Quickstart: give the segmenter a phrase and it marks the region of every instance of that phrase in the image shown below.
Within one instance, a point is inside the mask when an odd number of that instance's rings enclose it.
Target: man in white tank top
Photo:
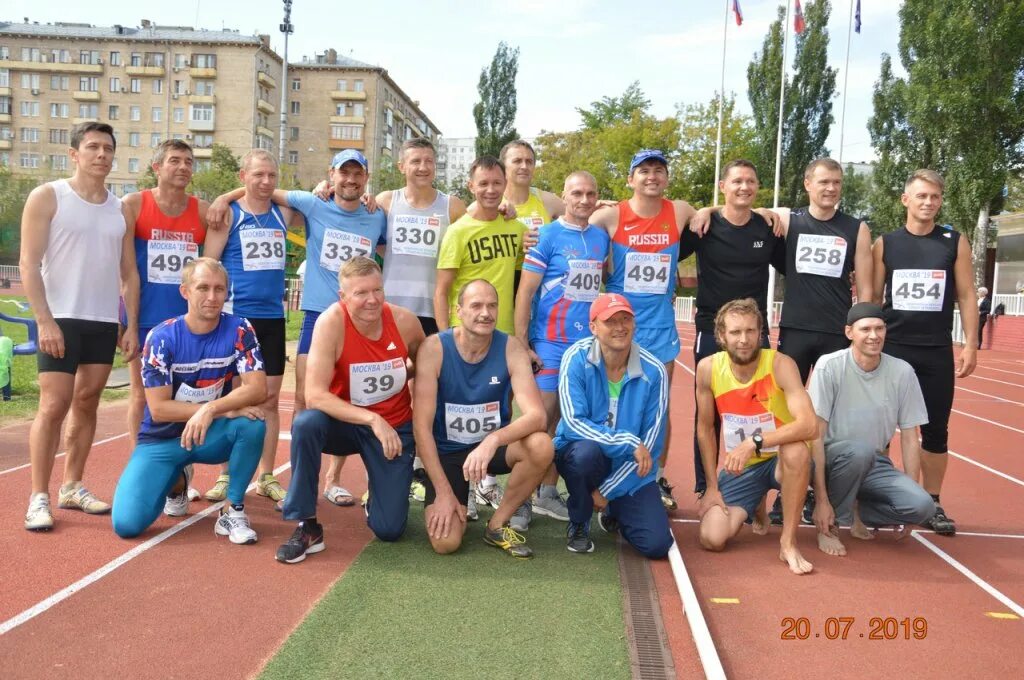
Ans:
[[[135,262],[133,233],[127,229],[120,200],[105,188],[105,180],[111,169],[116,146],[111,125],[93,122],[76,126],[71,135],[70,157],[76,168],[72,178],[44,184],[31,192],[22,215],[20,265],[21,277],[39,329],[38,376],[41,397],[29,438],[32,480],[32,492],[24,526],[31,531],[47,531],[53,526],[49,497],[49,482],[65,416],[71,413],[65,440],[67,451],[63,482],[59,495],[59,508],[80,509],[89,514],[105,514],[111,509],[82,485],[83,472],[95,432],[98,403],[109,374],[118,340],[119,295],[123,289],[128,325],[119,342],[126,361],[138,354],[138,316],[139,280]]]

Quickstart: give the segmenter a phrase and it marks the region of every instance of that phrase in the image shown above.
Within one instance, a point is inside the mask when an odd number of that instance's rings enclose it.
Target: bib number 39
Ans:
[[[406,381],[406,367],[404,359],[398,358],[378,362],[356,363],[351,364],[349,368],[349,382],[351,403],[357,406],[366,407],[385,401],[399,392],[404,388]]]

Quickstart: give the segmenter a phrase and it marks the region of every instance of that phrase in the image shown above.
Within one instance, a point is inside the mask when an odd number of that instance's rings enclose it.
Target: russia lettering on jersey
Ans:
[[[183,316],[172,318],[157,326],[147,336],[142,357],[142,380],[145,388],[170,387],[173,400],[191,403],[207,403],[230,393],[232,380],[237,375],[264,370],[264,363],[255,333],[246,319],[232,314],[222,313],[217,327],[209,333],[198,335],[190,332]],[[179,438],[184,428],[184,422],[154,422],[147,403],[138,438],[140,442]]]

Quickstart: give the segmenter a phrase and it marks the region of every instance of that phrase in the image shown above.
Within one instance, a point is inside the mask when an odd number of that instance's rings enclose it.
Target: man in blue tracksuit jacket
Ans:
[[[673,543],[668,518],[655,482],[657,471],[651,462],[659,457],[664,440],[669,386],[663,362],[633,342],[635,323],[632,305],[619,294],[602,294],[591,304],[590,327],[593,336],[576,342],[564,353],[559,373],[559,391],[562,416],[554,438],[556,467],[567,485],[570,521],[567,545],[569,552],[588,553],[595,549],[588,533],[594,506],[607,504],[599,517],[600,526],[607,531],[618,530],[637,551],[649,558],[664,558]]]

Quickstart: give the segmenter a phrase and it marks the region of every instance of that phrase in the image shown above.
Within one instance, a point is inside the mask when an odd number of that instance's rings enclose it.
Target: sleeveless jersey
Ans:
[[[205,231],[199,216],[199,199],[190,195],[185,210],[177,217],[168,217],[159,208],[151,190],[143,190],[141,194],[141,205],[135,226],[135,242],[136,258],[140,281],[139,327],[153,327],[168,318],[184,314],[187,310],[187,303],[180,293],[181,273],[185,263],[200,256],[199,248],[204,241]]]
[[[755,374],[747,383],[741,383],[733,374],[728,353],[722,350],[712,356],[711,388],[720,417],[725,450],[730,451],[751,435],[772,431],[794,420],[788,409],[784,393],[775,382],[773,372],[773,362],[776,354],[775,350],[761,349]],[[778,447],[762,448],[761,456],[754,455],[745,463],[746,468],[762,462],[777,454]]]
[[[41,264],[41,271],[47,304],[53,317],[118,323],[120,286],[120,264],[126,225],[121,209],[121,200],[108,191],[104,204],[93,204],[78,196],[66,179],[50,183],[55,195],[56,211],[50,225],[48,240]]]
[[[451,453],[474,447],[491,432],[506,426],[511,421],[511,381],[506,359],[507,335],[499,331],[494,332],[489,350],[485,357],[477,363],[467,363],[458,352],[452,328],[438,333],[444,354],[438,378],[437,400],[433,431],[439,454]]]
[[[392,192],[391,206],[387,216],[387,241],[384,259],[383,276],[385,296],[388,301],[411,310],[417,316],[434,318],[433,295],[435,287],[438,255],[440,244],[449,225],[449,196],[437,190],[434,202],[428,207],[423,209],[412,207],[406,199],[404,188]]]
[[[960,236],[958,232],[936,225],[929,234],[922,236],[914,235],[905,228],[883,235],[883,262],[886,269],[885,290],[883,308],[887,325],[887,339],[899,343],[922,346],[950,346],[956,295],[954,268]]]
[[[591,226],[581,228],[558,219],[540,228],[539,242],[526,254],[523,269],[542,275],[542,281],[533,299],[529,335],[530,340],[544,340],[554,342],[571,343],[589,335],[589,306],[600,293],[604,262],[608,252],[609,238],[605,230]]]
[[[154,328],[147,336],[142,355],[142,378],[144,387],[148,388],[168,386],[172,388],[172,397],[175,401],[203,404],[231,393],[233,377],[249,372],[265,370],[258,342],[252,327],[245,318],[221,312],[219,325],[211,332],[200,335],[190,332],[183,315],[169,319]],[[185,422],[154,422],[147,404],[138,438],[139,443],[181,437]]]
[[[345,328],[344,345],[340,356],[335,366],[334,375],[329,388],[332,393],[356,406],[364,407],[383,417],[393,428],[411,420],[411,397],[407,384],[406,360],[410,356],[396,324],[391,308],[386,304],[382,311],[383,330],[380,339],[372,340],[360,334],[353,323],[345,306],[339,303],[344,319]]]
[[[637,329],[675,328],[674,304],[679,243],[679,234],[672,202],[663,198],[661,211],[652,218],[641,218],[635,214],[627,199],[619,204],[618,227],[612,240],[611,269],[606,286],[606,291],[625,295],[634,309]]]
[[[232,214],[232,224],[221,259],[229,275],[230,287],[228,300],[225,305],[225,311],[249,318],[274,319],[284,317],[283,299],[285,290],[286,223],[278,207],[272,204],[269,213],[258,215],[244,211],[238,202],[233,202],[231,206]]]
[[[781,327],[837,334],[844,333],[846,314],[852,304],[850,274],[853,270],[860,221],[839,211],[830,220],[822,221],[815,219],[807,209],[792,212],[785,242],[787,271]]]
[[[550,223],[552,220],[544,205],[538,189],[531,187],[527,200],[524,203],[514,206],[517,214],[517,218],[523,225],[529,229],[538,229],[543,225]]]

